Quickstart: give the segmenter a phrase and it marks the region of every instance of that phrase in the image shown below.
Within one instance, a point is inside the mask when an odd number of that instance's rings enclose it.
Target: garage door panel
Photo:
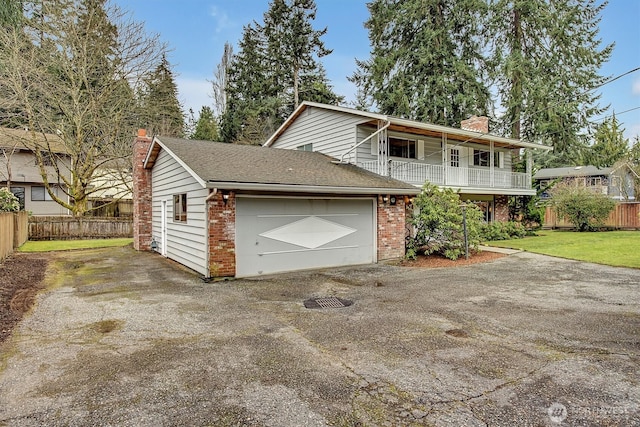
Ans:
[[[236,232],[237,276],[246,276],[313,268],[370,263],[374,261],[373,229],[373,201],[369,199],[281,199],[247,198],[239,197],[237,201]]]

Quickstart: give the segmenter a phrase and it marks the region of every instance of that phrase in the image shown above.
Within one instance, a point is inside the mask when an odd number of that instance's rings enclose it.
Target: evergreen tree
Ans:
[[[588,165],[592,165],[601,168],[613,166],[615,163],[627,157],[629,150],[629,143],[628,139],[624,138],[624,131],[614,114],[613,116],[597,126],[594,136],[594,144],[585,152],[583,164]]]
[[[227,102],[226,109],[221,118],[221,136],[224,142],[235,142],[240,138],[245,124],[250,120],[254,121],[258,120],[268,124],[268,127],[275,127],[275,113],[279,108],[276,86],[270,81],[269,69],[266,57],[266,40],[258,23],[254,22],[244,27],[242,38],[239,43],[239,52],[233,56],[228,72],[226,88]],[[268,135],[257,135],[256,143],[262,142]]]
[[[198,119],[195,124],[195,129],[190,138],[196,140],[216,141],[219,139],[217,122],[210,107],[206,106],[202,106]]]
[[[320,39],[327,29],[314,30],[312,24],[316,14],[315,0],[272,0],[264,17],[264,26],[254,22],[244,28],[242,39],[239,43],[239,52],[234,56],[228,71],[228,79],[226,88],[227,108],[221,119],[221,129],[222,139],[227,142],[262,143],[289,116],[302,100],[330,103],[340,103],[343,98],[335,94],[330,86],[324,70],[318,60],[330,53]]]
[[[481,0],[374,0],[367,4],[371,17],[365,23],[372,48],[371,57],[366,60],[357,60],[358,69],[351,79],[382,113],[444,125],[459,126],[460,121],[474,114],[486,114],[488,109],[489,93],[481,79],[482,58],[479,36],[487,5]]]
[[[18,26],[23,19],[23,0],[3,0],[0,4],[0,27],[13,26]]]
[[[501,118],[502,129],[510,137],[544,143],[554,147],[553,157],[547,156],[545,166],[551,166],[572,163],[575,159],[575,154],[585,147],[585,138],[580,134],[589,127],[589,119],[604,110],[597,105],[599,96],[592,91],[605,81],[598,73],[600,67],[611,55],[613,44],[601,48],[598,33],[599,15],[607,3],[597,6],[594,0],[496,0],[491,6],[488,26],[491,46],[491,74],[496,85],[499,98],[498,103],[505,113]]]
[[[142,96],[143,113],[141,126],[147,129],[153,134],[176,137],[183,137],[185,129],[185,120],[181,105],[178,99],[178,92],[173,73],[165,54],[163,54],[160,62],[154,70],[145,80],[145,85]]]
[[[337,97],[331,90],[327,83],[326,77],[321,65],[317,60],[333,52],[326,48],[320,37],[327,33],[327,28],[320,30],[315,30],[311,22],[315,20],[317,9],[314,0],[273,0],[264,17],[264,31],[267,43],[267,57],[271,59],[270,67],[273,71],[273,83],[280,88],[280,95],[284,97],[283,102],[286,117],[298,106],[302,99],[309,99],[304,96],[314,92],[315,98],[327,102],[335,102]]]

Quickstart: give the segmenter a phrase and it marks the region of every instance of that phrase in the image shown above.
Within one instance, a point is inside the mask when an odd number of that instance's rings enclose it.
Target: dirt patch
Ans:
[[[10,335],[12,330],[34,303],[37,292],[41,289],[49,259],[49,255],[37,254],[15,254],[0,264],[0,343],[5,341]]]
[[[506,256],[505,254],[486,251],[481,251],[470,254],[468,261],[464,256],[454,261],[446,258],[440,255],[431,255],[429,256],[419,255],[416,260],[403,260],[400,264],[401,266],[410,267],[432,268],[449,267],[456,267],[480,263],[492,261]]]

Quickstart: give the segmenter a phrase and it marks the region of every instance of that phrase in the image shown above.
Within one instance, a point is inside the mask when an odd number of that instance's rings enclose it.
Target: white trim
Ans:
[[[161,228],[160,233],[161,231],[161,255],[167,258],[167,244],[168,238],[167,238],[168,208],[168,199],[161,199]]]
[[[268,147],[271,146],[299,115],[306,107],[312,107],[344,113],[368,118],[374,120],[380,120],[389,122],[393,125],[401,126],[431,131],[439,133],[461,136],[467,138],[498,142],[504,144],[515,147],[524,148],[532,148],[550,151],[554,148],[549,146],[502,137],[484,133],[426,123],[379,114],[339,106],[303,101],[298,107],[280,127],[262,146]]]
[[[204,188],[207,188],[206,182],[195,173],[182,159],[173,153],[170,149],[166,147],[158,137],[154,137],[149,149],[143,165],[146,169],[153,148],[156,143],[172,157],[182,167]]]
[[[417,147],[416,148],[416,159],[419,160],[425,160],[425,155],[424,151],[425,145],[425,141],[423,140],[418,139],[416,142]]]
[[[253,183],[231,182],[209,182],[206,184],[207,188],[212,188],[234,190],[254,191],[277,192],[312,193],[343,194],[366,195],[392,194],[395,195],[417,195],[420,191],[413,188],[394,188],[350,187],[320,186],[289,184],[273,184]],[[291,196],[276,196],[273,197],[287,198]]]

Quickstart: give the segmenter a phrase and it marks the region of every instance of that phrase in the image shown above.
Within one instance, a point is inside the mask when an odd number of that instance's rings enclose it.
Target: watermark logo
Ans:
[[[548,408],[547,412],[549,416],[551,421],[554,423],[560,424],[566,418],[568,414],[567,409],[563,404],[558,403],[554,403]]]

